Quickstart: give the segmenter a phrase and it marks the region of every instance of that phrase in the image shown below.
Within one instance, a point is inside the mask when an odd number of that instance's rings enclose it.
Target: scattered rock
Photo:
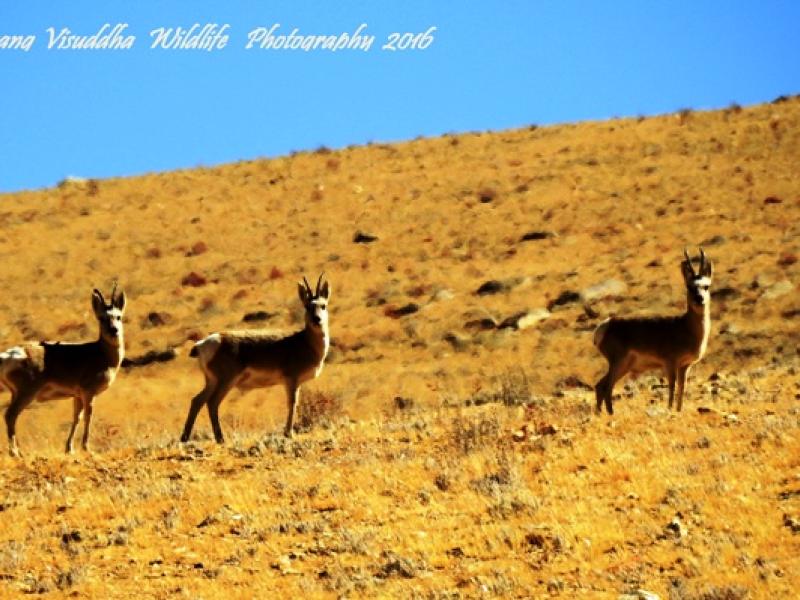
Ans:
[[[450,332],[443,335],[443,340],[447,342],[452,346],[454,350],[459,351],[463,351],[467,349],[469,345],[469,341],[451,332]]]
[[[527,311],[521,311],[504,319],[496,328],[502,329],[506,329],[510,328],[514,329],[518,329],[518,324],[520,320],[528,314]]]
[[[175,359],[177,356],[177,351],[173,348],[169,348],[161,351],[153,350],[147,352],[143,355],[136,357],[124,358],[121,364],[122,368],[127,368],[145,366],[153,363],[168,362]]]
[[[192,245],[192,246],[187,253],[187,257],[197,256],[207,252],[208,248],[207,244],[203,241],[199,241]]]
[[[794,264],[799,260],[796,254],[788,252],[781,255],[777,262],[778,265],[784,267],[790,266]]]
[[[378,240],[378,237],[376,236],[359,231],[357,231],[353,238],[353,242],[356,243],[368,244]]]
[[[580,301],[582,296],[577,292],[568,290],[562,292],[556,299],[551,301],[548,305],[548,310],[551,311],[556,307],[563,306]]]
[[[489,203],[493,201],[497,196],[497,191],[491,188],[484,188],[478,192],[479,201],[482,203]]]
[[[764,199],[764,203],[765,205],[774,204],[781,204],[783,201],[779,198],[775,196],[769,196]]]
[[[688,534],[687,530],[681,519],[680,512],[673,517],[673,518],[665,527],[665,532],[667,535],[676,539],[682,539]]]
[[[414,407],[414,400],[411,398],[407,398],[399,396],[394,397],[394,404],[397,409],[402,410],[408,409]]]
[[[398,576],[409,579],[415,577],[416,573],[416,567],[410,560],[390,552],[384,552],[384,556],[387,560],[381,567],[375,575],[376,577],[384,579],[394,576]]]
[[[243,322],[254,322],[265,321],[270,319],[277,315],[276,313],[272,313],[262,310],[251,312],[245,314],[242,319]]]
[[[172,320],[172,316],[168,313],[164,312],[150,311],[140,324],[143,329],[162,326],[169,324]]]
[[[551,424],[538,424],[536,431],[538,435],[554,435],[558,433],[558,429],[555,425]]]
[[[477,289],[475,293],[480,296],[496,294],[508,290],[508,287],[504,283],[497,280],[490,280],[485,282]]]
[[[662,146],[658,144],[653,143],[649,143],[644,145],[643,150],[643,155],[648,157],[659,156],[662,152]]]
[[[800,520],[787,514],[784,514],[784,525],[789,528],[794,535],[800,533]]]
[[[524,234],[520,239],[521,242],[532,241],[537,241],[554,238],[557,235],[551,231],[538,230],[530,231]]]
[[[586,288],[580,294],[585,302],[589,302],[611,296],[622,296],[627,292],[628,286],[622,281],[615,279],[610,279],[600,283],[596,284]]]
[[[513,432],[512,435],[512,440],[518,443],[522,442],[526,440],[528,436],[528,428],[526,423],[520,429]]]
[[[638,589],[634,591],[629,593],[625,593],[618,596],[618,600],[660,600],[660,596],[658,594],[642,589]]]
[[[451,290],[447,289],[442,289],[435,292],[431,297],[431,301],[447,301],[452,300],[455,296]]]
[[[727,242],[727,238],[722,235],[716,235],[706,239],[700,242],[700,246],[704,247],[711,246],[716,246],[721,245]]]
[[[724,301],[737,299],[741,294],[734,288],[729,286],[725,286],[711,291],[711,296],[713,300],[720,301]]]
[[[188,274],[180,281],[183,286],[196,287],[200,287],[205,286],[208,282],[206,278],[202,275],[193,271]]]
[[[649,417],[654,418],[665,416],[669,414],[669,410],[657,404],[649,405],[645,410],[645,412]]]
[[[794,286],[789,280],[782,280],[772,285],[762,294],[762,298],[767,299],[775,299],[790,293],[794,290]]]
[[[410,303],[398,308],[399,307],[387,306],[384,310],[384,314],[392,318],[401,318],[401,317],[413,314],[419,311],[420,307],[415,303]]]
[[[544,320],[548,319],[551,315],[550,311],[545,308],[537,308],[527,313],[518,320],[516,325],[517,329],[522,330],[529,328]]]
[[[498,327],[497,323],[493,318],[489,317],[482,317],[484,318],[473,319],[468,321],[464,324],[464,328],[474,330],[481,331],[492,330]],[[502,324],[499,326],[502,327]]]
[[[556,388],[561,390],[566,389],[578,389],[588,391],[594,391],[594,387],[585,382],[575,375],[570,375],[556,382]]]

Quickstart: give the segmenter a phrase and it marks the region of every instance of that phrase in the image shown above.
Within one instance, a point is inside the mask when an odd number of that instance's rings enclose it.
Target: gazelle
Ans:
[[[49,342],[30,343],[12,348],[0,354],[0,383],[12,392],[11,402],[5,412],[9,449],[12,456],[19,456],[15,429],[17,417],[34,399],[45,400],[68,397],[74,397],[73,420],[66,443],[66,453],[72,453],[74,434],[82,414],[84,419],[82,448],[87,451],[94,398],[105,390],[113,383],[124,355],[123,325],[122,321],[126,300],[124,292],[116,293],[116,283],[108,303],[96,288],[92,295],[92,307],[99,324],[99,336],[96,341],[81,343]]]
[[[613,415],[612,394],[615,383],[630,371],[635,375],[648,370],[662,369],[667,377],[669,385],[669,408],[672,408],[677,383],[677,411],[681,410],[685,384],[689,368],[700,360],[706,352],[710,329],[710,287],[713,275],[713,266],[700,247],[699,271],[695,272],[688,252],[684,250],[685,259],[680,265],[687,292],[687,309],[684,315],[631,318],[610,318],[600,324],[594,334],[594,344],[606,358],[609,364],[608,372],[595,385],[597,408],[600,413],[604,401],[608,413]]]
[[[224,442],[218,414],[220,403],[234,386],[243,391],[281,384],[285,387],[288,404],[288,415],[284,431],[285,437],[292,437],[295,412],[299,397],[299,388],[302,383],[315,378],[321,373],[330,344],[327,307],[330,296],[330,284],[320,275],[314,293],[305,278],[298,285],[299,297],[305,309],[305,328],[285,337],[261,330],[213,333],[193,346],[189,356],[197,357],[205,378],[205,387],[192,400],[181,438],[182,443],[189,440],[197,415],[203,405],[207,406],[215,439],[219,444]]]

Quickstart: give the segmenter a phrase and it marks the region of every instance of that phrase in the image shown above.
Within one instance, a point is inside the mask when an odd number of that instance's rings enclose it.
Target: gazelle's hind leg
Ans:
[[[218,414],[219,406],[226,395],[233,386],[235,378],[226,378],[218,381],[216,386],[209,396],[207,401],[207,405],[212,428],[216,442],[221,444],[224,443],[224,437],[222,432]]]
[[[675,394],[675,388],[677,373],[677,368],[673,365],[667,365],[665,369],[668,381],[669,396],[668,403],[668,407],[671,411],[672,408]]]
[[[203,405],[205,405],[214,389],[216,384],[206,375],[205,387],[197,394],[193,397],[182,434],[180,438],[181,442],[186,442],[190,439],[193,428],[198,414]]]
[[[82,414],[83,412],[83,404],[80,396],[73,397],[73,419],[66,443],[65,451],[68,455],[73,453],[73,438]]]
[[[605,391],[607,387],[609,378],[609,371],[595,384],[596,406],[596,411],[598,414],[602,412],[602,407],[605,396]]]
[[[612,395],[614,386],[631,368],[632,360],[629,356],[619,360],[609,360],[609,369],[607,373],[598,383],[596,388],[597,402],[597,409],[600,413],[602,403],[604,402],[608,414],[613,415]]]
[[[7,434],[9,442],[9,451],[11,456],[16,457],[20,457],[20,452],[17,443],[15,429],[16,425],[16,421],[20,413],[32,402],[39,390],[39,387],[30,387],[13,391],[11,401],[4,414],[7,428]]]

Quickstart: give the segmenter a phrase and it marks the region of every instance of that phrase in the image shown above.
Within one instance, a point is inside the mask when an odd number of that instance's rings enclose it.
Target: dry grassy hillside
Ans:
[[[300,153],[288,157],[130,178],[64,182],[55,188],[0,196],[0,250],[6,258],[0,277],[0,344],[11,346],[25,339],[81,340],[96,334],[89,293],[118,279],[127,292],[126,339],[129,358],[175,348],[177,359],[125,370],[97,403],[93,432],[95,455],[60,456],[72,403],[41,403],[24,412],[17,425],[24,460],[0,459],[0,595],[24,592],[98,596],[266,597],[270,594],[427,597],[615,597],[645,589],[670,599],[792,597],[800,584],[800,383],[798,372],[800,241],[800,97],[753,107],[421,139],[412,142]],[[221,408],[229,443],[219,448],[209,441],[206,414],[198,420],[196,445],[175,445],[191,397],[203,382],[187,351],[191,341],[220,328],[264,327],[291,329],[302,321],[295,282],[323,271],[331,282],[332,353],[320,379],[305,388],[307,426],[293,443],[274,436],[285,416],[283,391],[276,389],[229,396]],[[683,247],[701,244],[716,264],[709,355],[691,372],[683,414],[665,412],[666,388],[655,375],[619,385],[615,419],[594,416],[591,390],[605,363],[591,344],[591,330],[608,314],[681,312],[686,304],[679,268]],[[265,310],[262,321],[243,323],[243,316]]]

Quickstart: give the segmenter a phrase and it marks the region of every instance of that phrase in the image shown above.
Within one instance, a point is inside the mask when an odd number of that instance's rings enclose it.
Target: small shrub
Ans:
[[[527,405],[531,401],[532,397],[530,382],[527,373],[522,369],[516,370],[509,370],[498,377],[497,400],[505,406],[511,407],[523,405]]]
[[[299,431],[308,431],[315,426],[330,426],[335,419],[343,414],[343,402],[341,397],[335,393],[317,390],[309,390],[302,393],[297,410],[297,416],[295,428]]]
[[[471,418],[460,416],[453,420],[451,437],[454,446],[464,454],[468,454],[478,449],[491,445],[497,441],[500,430],[500,425],[498,419],[494,416]]]

